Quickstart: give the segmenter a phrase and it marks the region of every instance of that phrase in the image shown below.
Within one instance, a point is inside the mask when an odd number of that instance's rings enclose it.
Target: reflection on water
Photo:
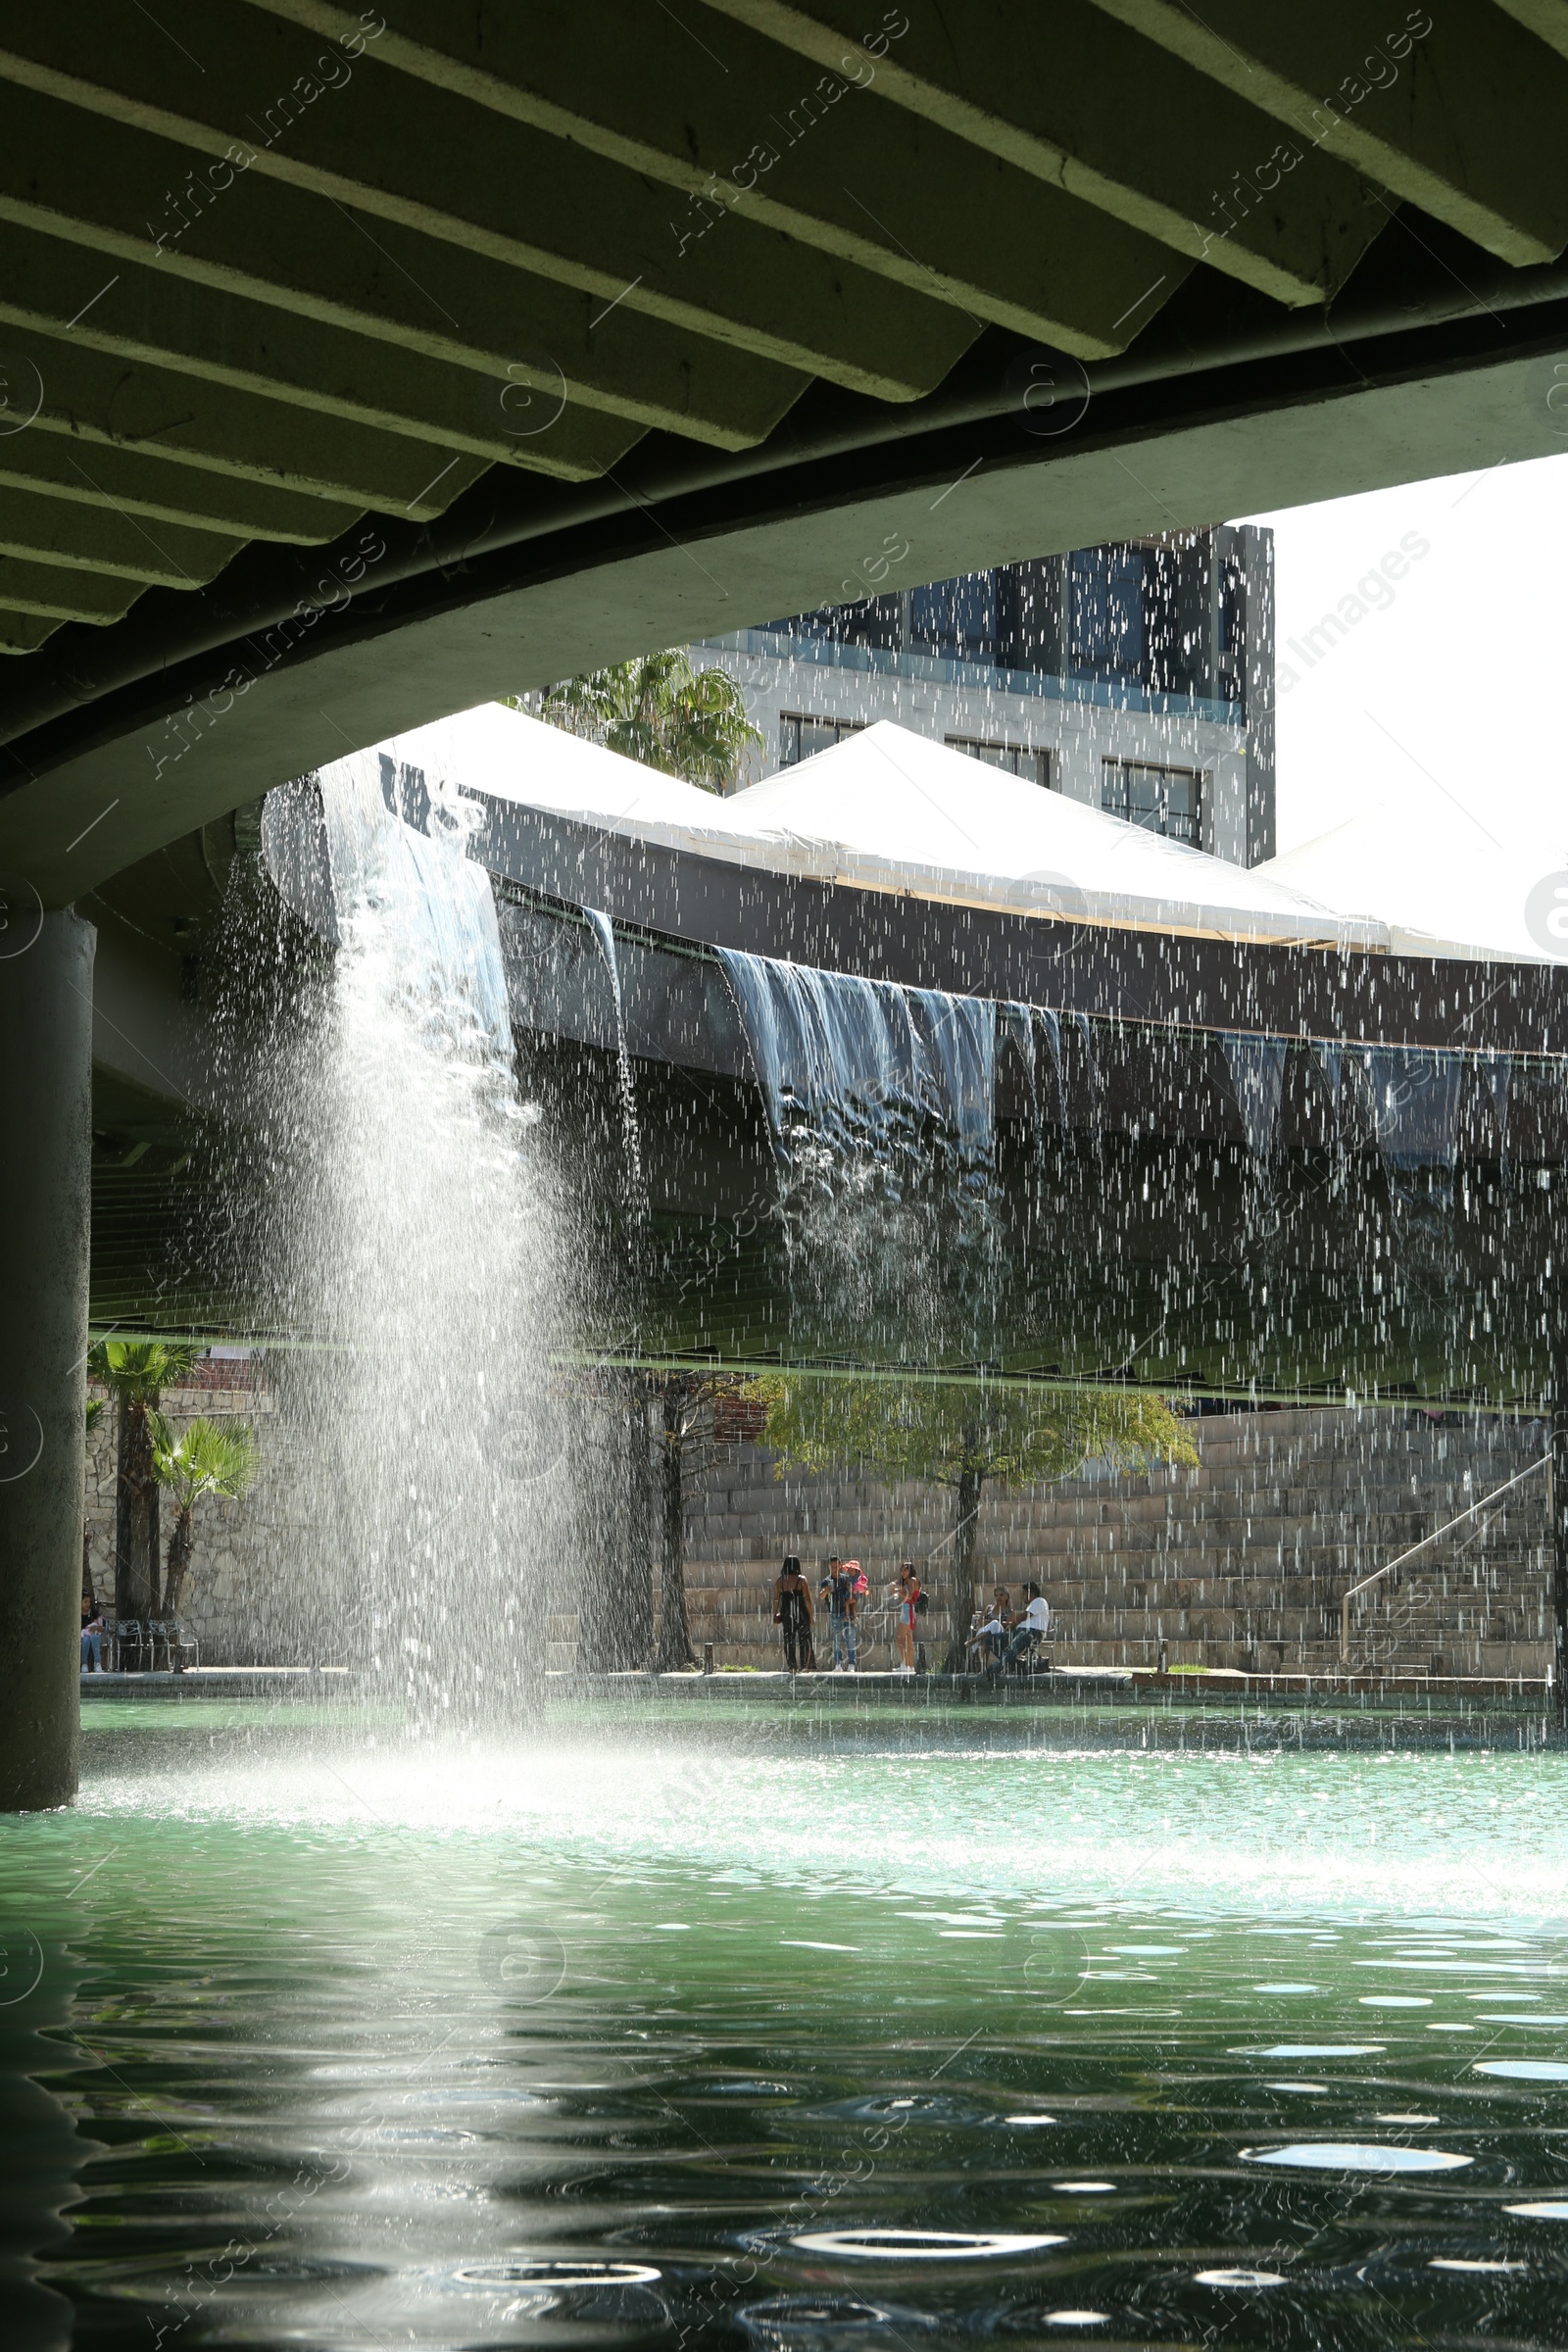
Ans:
[[[96,2346],[685,2343],[816,2347],[1049,2341],[1247,2344],[1560,2343],[1568,2250],[1568,1849],[1560,1759],[1494,1755],[1211,1757],[972,1747],[863,1737],[841,1751],[741,1732],[532,1749],[472,1745],[410,1764],[354,1735],[267,1731],[233,1715],[171,1729],[140,1707],[92,1737],[80,1808],[2,1825],[8,2051],[50,2093],[12,2130],[13,2163],[58,2164],[64,2117],[74,2119],[75,2197],[42,2263],[79,2342]],[[1368,2014],[1369,1983],[1424,2005]],[[44,1960],[37,1984],[19,1988],[29,1936]]]

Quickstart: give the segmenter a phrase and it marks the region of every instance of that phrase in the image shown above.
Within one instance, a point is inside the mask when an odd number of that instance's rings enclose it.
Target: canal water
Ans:
[[[407,1748],[378,1715],[150,1702],[89,1705],[82,1797],[73,1812],[0,1822],[10,2346],[714,2345],[810,2348],[997,2344],[1560,2345],[1568,2336],[1568,1766],[1558,1753],[1185,1753],[1044,1744],[1037,1726],[911,1724],[790,1738],[760,1721],[575,1729],[567,1718],[519,1740]]]

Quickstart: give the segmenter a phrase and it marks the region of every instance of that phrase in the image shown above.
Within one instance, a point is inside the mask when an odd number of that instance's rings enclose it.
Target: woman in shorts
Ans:
[[[918,1576],[912,1562],[906,1561],[900,1564],[897,1583],[891,1589],[895,1602],[895,1645],[898,1661],[895,1671],[902,1675],[912,1675],[914,1671],[915,1640],[915,1621],[920,1591]]]

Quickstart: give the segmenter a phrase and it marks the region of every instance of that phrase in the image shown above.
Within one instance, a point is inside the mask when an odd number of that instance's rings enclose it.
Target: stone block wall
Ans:
[[[258,1435],[262,1458],[256,1484],[242,1500],[204,1499],[195,1506],[193,1553],[180,1612],[181,1624],[197,1639],[201,1663],[303,1663],[287,1616],[274,1602],[278,1562],[299,1560],[318,1539],[315,1494],[290,1448],[268,1442],[278,1424],[278,1399],[267,1390],[204,1385],[166,1392],[161,1408],[177,1436],[196,1416],[246,1421]],[[88,1574],[100,1609],[114,1612],[117,1424],[113,1403],[98,1415],[87,1439],[86,1518]],[[161,1546],[166,1552],[172,1513],[166,1496],[162,1508]]]

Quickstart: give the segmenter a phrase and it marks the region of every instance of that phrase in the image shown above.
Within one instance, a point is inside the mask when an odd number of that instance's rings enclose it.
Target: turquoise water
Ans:
[[[1026,1731],[898,1728],[794,1742],[744,1723],[404,1753],[381,1728],[279,1728],[217,1707],[182,1721],[142,1706],[96,1711],[77,1809],[0,1825],[9,2253],[37,2251],[7,2344],[324,2346],[646,2343],[827,2347],[1005,2343],[1557,2344],[1568,2340],[1568,1769],[1560,1755],[1191,1755],[1031,1748]]]

